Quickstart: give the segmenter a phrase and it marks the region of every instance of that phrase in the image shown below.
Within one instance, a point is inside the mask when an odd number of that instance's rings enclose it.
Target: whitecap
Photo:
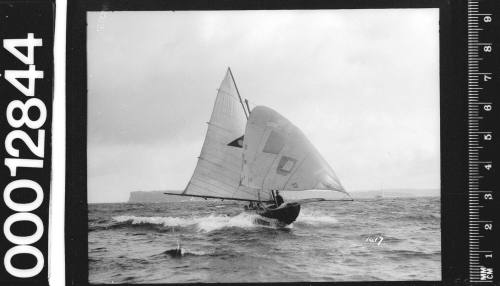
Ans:
[[[332,215],[334,214],[325,214],[319,211],[315,211],[303,210],[299,215],[296,221],[296,223],[300,223],[314,225],[334,224],[338,224],[338,220]]]
[[[258,215],[243,212],[235,216],[217,215],[212,214],[208,216],[198,217],[148,217],[126,216],[117,216],[112,218],[119,223],[129,223],[135,225],[145,224],[158,225],[165,227],[195,227],[199,231],[209,232],[220,229],[233,227],[246,228],[252,228],[258,226],[254,224],[255,217]]]

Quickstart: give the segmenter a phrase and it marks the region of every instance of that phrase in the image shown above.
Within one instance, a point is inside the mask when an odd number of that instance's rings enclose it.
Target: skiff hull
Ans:
[[[269,207],[262,209],[257,210],[257,214],[265,218],[276,220],[281,224],[288,225],[294,222],[298,216],[300,212],[300,204],[296,203],[284,203],[279,207],[275,208]]]

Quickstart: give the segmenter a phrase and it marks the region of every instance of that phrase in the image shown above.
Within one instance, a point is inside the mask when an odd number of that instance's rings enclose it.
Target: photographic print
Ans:
[[[307,281],[441,281],[441,225],[439,8],[413,9],[162,11],[87,11],[87,137],[88,279],[91,284],[108,283],[292,282]]]

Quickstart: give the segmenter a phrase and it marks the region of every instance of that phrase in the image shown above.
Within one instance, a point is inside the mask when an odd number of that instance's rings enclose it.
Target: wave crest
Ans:
[[[306,211],[308,210],[301,212],[296,221],[296,223],[312,225],[334,225],[338,223],[338,220],[332,215],[334,214],[325,214],[321,212],[315,211]]]
[[[267,227],[259,223],[259,220],[266,219],[254,213],[243,212],[235,216],[216,214],[212,214],[207,216],[177,217],[146,217],[126,215],[112,217],[114,222],[111,226],[104,227],[107,228],[117,228],[135,226],[151,227],[161,231],[167,231],[173,228],[192,228],[197,231],[204,232],[210,232],[226,228],[242,228],[246,229],[258,227]],[[323,225],[334,225],[338,223],[337,219],[330,214],[326,214],[316,211],[311,211],[305,210],[298,216],[297,221],[293,224],[314,226]],[[268,227],[274,228],[279,227],[279,224],[274,224],[272,219]],[[290,224],[289,228],[293,226]]]
[[[126,216],[121,216],[113,217],[113,220],[120,224],[125,223],[132,225],[148,225],[159,226],[167,228],[176,227],[193,227],[199,231],[210,232],[218,229],[235,227],[244,228],[249,228],[257,226],[253,222],[256,216],[248,213],[243,213],[232,217],[225,215],[211,215],[203,217],[148,217]]]

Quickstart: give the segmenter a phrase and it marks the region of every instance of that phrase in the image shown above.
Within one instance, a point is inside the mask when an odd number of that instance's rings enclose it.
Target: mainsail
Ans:
[[[246,127],[243,145],[243,156],[242,185],[255,189],[296,191],[311,190],[330,190],[340,192],[348,195],[333,170],[300,130],[289,121],[272,109],[262,106],[257,106],[251,112]]]
[[[203,197],[248,200],[260,201],[261,191],[240,185],[242,165],[242,151],[243,137],[248,116],[245,104],[239,94],[233,77],[230,69],[228,69],[226,75],[219,88],[203,145],[198,161],[191,179],[186,188],[181,194],[186,195]],[[268,193],[263,201],[268,199]]]

